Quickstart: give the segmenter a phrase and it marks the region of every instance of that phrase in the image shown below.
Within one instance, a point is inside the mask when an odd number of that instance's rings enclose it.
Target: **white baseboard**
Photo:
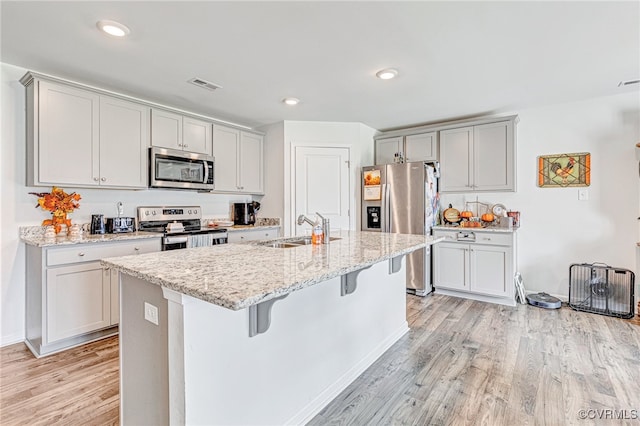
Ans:
[[[0,347],[3,347],[26,341],[24,335],[10,335],[8,336],[4,336],[0,342]]]
[[[285,424],[289,425],[299,425],[308,423],[314,417],[330,402],[336,397],[361,374],[369,367],[385,352],[405,334],[410,330],[406,321],[404,325],[390,335],[359,362],[355,365],[334,383],[328,387],[319,395],[302,409]]]

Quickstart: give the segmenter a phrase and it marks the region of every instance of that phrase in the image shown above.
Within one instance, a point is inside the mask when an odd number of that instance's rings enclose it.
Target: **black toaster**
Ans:
[[[135,231],[135,218],[131,217],[115,217],[111,218],[106,218],[106,232],[114,234],[119,233],[131,233]]]

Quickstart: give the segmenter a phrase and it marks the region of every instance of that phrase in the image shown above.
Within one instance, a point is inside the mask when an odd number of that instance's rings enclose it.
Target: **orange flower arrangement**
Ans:
[[[32,192],[28,193],[40,197],[36,208],[40,207],[44,210],[52,211],[52,219],[47,219],[42,222],[42,226],[47,226],[52,225],[55,229],[57,235],[61,230],[61,225],[71,226],[71,220],[67,218],[67,214],[73,212],[74,209],[79,208],[80,204],[78,202],[81,198],[80,194],[75,193],[67,194],[63,189],[53,186],[51,193],[38,193]]]

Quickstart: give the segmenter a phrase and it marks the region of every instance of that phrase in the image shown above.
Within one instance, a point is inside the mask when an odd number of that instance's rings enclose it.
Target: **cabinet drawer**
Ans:
[[[274,228],[269,229],[257,230],[239,231],[235,231],[229,232],[229,236],[228,239],[230,243],[235,243],[248,241],[265,240],[274,239],[278,237],[278,229]]]
[[[489,245],[512,246],[512,235],[508,234],[491,232],[474,232],[470,230],[468,231],[442,231],[434,230],[433,235],[436,237],[444,237],[447,242],[456,242],[468,244],[484,244]]]
[[[161,251],[161,242],[159,238],[152,239],[141,239],[133,241],[108,243],[86,244],[79,244],[71,247],[59,248],[51,248],[47,250],[47,265],[51,266],[83,262],[96,261],[105,258]]]

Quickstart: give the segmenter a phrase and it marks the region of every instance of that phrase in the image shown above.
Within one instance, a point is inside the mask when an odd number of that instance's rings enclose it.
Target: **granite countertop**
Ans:
[[[432,228],[434,230],[458,231],[471,232],[486,232],[507,233],[511,233],[516,232],[518,228],[512,228],[514,229],[495,227],[479,228],[465,227],[446,225],[439,225]]]
[[[141,231],[130,233],[94,235],[84,233],[80,238],[71,238],[67,236],[60,238],[44,238],[44,227],[20,227],[20,237],[22,241],[29,245],[40,247],[47,247],[94,243],[100,243],[141,239],[158,238],[162,237],[162,233],[149,232]]]
[[[101,264],[141,279],[214,304],[234,310],[239,310],[292,292],[397,256],[405,254],[442,240],[431,236],[392,234],[373,232],[339,231],[330,236],[342,238],[325,245],[309,245],[292,248],[276,248],[254,244],[228,244],[104,259]],[[277,241],[287,241],[286,237]]]

